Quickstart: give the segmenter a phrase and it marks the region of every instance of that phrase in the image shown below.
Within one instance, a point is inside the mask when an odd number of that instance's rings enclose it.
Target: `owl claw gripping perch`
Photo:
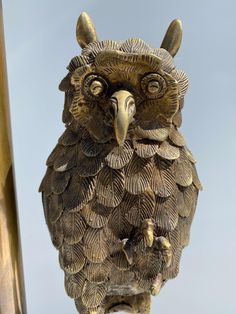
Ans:
[[[175,68],[173,58],[179,49],[182,37],[182,26],[180,20],[174,20],[169,27],[160,48],[152,48],[140,39],[131,39],[121,42],[109,40],[99,41],[92,21],[86,13],[82,13],[78,21],[76,31],[77,39],[82,49],[81,55],[73,58],[68,67],[68,73],[59,86],[60,90],[65,91],[65,100],[63,118],[66,128],[47,161],[47,170],[40,187],[42,195],[45,217],[53,243],[59,251],[60,265],[65,274],[65,288],[68,295],[75,300],[76,307],[80,314],[102,314],[122,310],[127,312],[148,314],[150,310],[150,296],[158,294],[161,288],[166,281],[177,276],[182,250],[188,243],[191,224],[194,216],[198,194],[201,186],[195,167],[195,159],[187,148],[183,137],[177,129],[181,126],[184,98],[188,85],[186,73]]]

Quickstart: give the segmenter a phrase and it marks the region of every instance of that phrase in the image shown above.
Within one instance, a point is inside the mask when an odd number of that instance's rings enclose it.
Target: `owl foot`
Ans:
[[[155,239],[156,245],[158,250],[161,251],[162,255],[165,264],[166,265],[164,266],[168,268],[171,264],[172,260],[172,248],[170,243],[166,237],[160,236]]]
[[[142,231],[143,235],[148,247],[152,247],[154,239],[154,225],[151,219],[145,219],[142,223]]]
[[[129,239],[124,239],[122,240],[123,244],[122,251],[123,251],[129,264],[131,265],[133,262],[133,250],[132,241],[129,241]]]
[[[150,291],[153,296],[156,296],[160,291],[162,284],[162,274],[158,274],[158,275],[155,279],[151,287]]]

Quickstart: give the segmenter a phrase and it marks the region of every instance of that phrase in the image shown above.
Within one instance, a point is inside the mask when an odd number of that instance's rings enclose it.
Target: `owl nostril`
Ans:
[[[112,98],[111,97],[110,102],[111,105],[109,110],[112,117],[115,118],[118,112],[118,102],[116,98]]]
[[[135,115],[136,111],[135,102],[133,101],[134,102],[130,102],[128,106],[128,109],[129,117],[133,117]]]

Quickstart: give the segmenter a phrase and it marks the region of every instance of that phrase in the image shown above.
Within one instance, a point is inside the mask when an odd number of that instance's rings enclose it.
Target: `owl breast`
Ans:
[[[99,307],[107,295],[133,295],[154,289],[156,282],[160,286],[167,280],[176,276],[178,272],[180,258],[183,247],[188,243],[189,231],[195,210],[198,191],[201,187],[195,168],[195,160],[185,145],[184,139],[175,127],[147,131],[137,128],[130,133],[123,146],[118,146],[116,142],[96,143],[82,127],[80,132],[67,128],[47,161],[48,168],[40,188],[43,194],[45,216],[53,243],[59,251],[60,266],[65,271],[65,287],[69,296],[75,299],[78,308],[94,309]],[[164,238],[170,245],[167,250],[162,244]],[[148,235],[153,231],[153,241],[149,244]]]

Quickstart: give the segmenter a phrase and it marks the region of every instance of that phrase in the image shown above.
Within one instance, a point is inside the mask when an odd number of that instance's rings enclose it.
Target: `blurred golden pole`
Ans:
[[[24,287],[22,261],[20,239],[18,225],[17,211],[15,193],[13,173],[11,142],[9,111],[9,106],[6,65],[4,40],[3,21],[2,2],[0,1],[0,84],[0,314],[26,314],[26,307]]]

